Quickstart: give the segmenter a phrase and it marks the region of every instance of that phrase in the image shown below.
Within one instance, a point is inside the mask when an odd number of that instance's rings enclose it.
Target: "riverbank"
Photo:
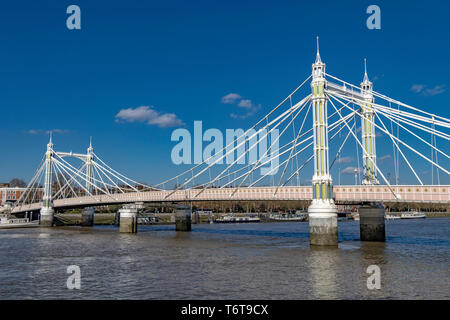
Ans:
[[[63,213],[55,215],[56,223],[62,225],[80,225],[82,221],[81,218],[81,214],[77,213]],[[94,213],[94,225],[115,225],[117,222],[115,213]],[[160,214],[145,215],[148,216],[155,217],[158,222],[146,223],[147,224],[156,224],[158,225],[175,224],[174,215],[170,213],[158,213]],[[205,224],[209,223],[213,219],[221,218],[224,214],[215,213],[210,215],[206,214],[192,215],[192,224]],[[426,214],[427,218],[450,218],[450,213],[446,212],[427,212]],[[254,214],[261,218],[261,222],[273,222],[268,218],[268,214],[261,213],[259,214]],[[246,213],[238,213],[234,216],[240,217],[246,216]],[[400,216],[401,213],[392,212],[389,214]]]

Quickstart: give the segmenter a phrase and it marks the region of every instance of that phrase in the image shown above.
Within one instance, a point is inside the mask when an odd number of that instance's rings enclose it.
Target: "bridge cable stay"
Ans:
[[[312,160],[314,156],[312,156],[306,160],[304,164],[300,167],[282,184],[282,179],[284,175],[284,172],[283,172],[278,185],[273,195],[275,197],[280,187],[284,187],[292,178],[294,175],[298,175],[301,169],[302,169]],[[345,128],[341,125],[343,121],[339,120],[338,121],[330,125],[329,126],[329,133],[333,132],[335,129],[339,129],[329,140],[330,142],[333,141],[336,136],[341,133],[341,131]],[[352,117],[352,113],[343,118],[347,119]],[[303,149],[301,151],[313,145],[313,143],[311,143]],[[290,161],[293,157],[294,156],[290,156],[286,161]],[[285,169],[288,166],[286,165]]]
[[[383,174],[377,165],[373,160],[371,157],[368,157],[375,168],[379,174],[380,174],[390,190],[396,199],[399,199],[399,195],[396,194],[392,188],[390,184],[384,176]],[[360,143],[355,134],[350,128],[346,120],[344,123],[357,141],[363,151],[365,155],[369,155],[367,151],[361,143]],[[338,110],[332,100],[328,98],[328,99],[333,107],[336,111]],[[343,118],[340,112],[338,112],[339,116]],[[352,109],[349,107],[348,107],[348,108]]]
[[[28,184],[25,190],[20,196],[15,203],[13,207],[17,207],[22,206],[29,197],[33,194],[33,198],[34,198],[34,194],[40,189],[39,186],[40,178],[42,175],[43,170],[45,167],[45,156],[43,156],[41,161],[32,178]]]
[[[399,151],[397,147],[396,154],[396,169],[397,167],[396,176],[396,185],[399,185],[400,170],[399,163]],[[397,124],[396,132],[397,136],[395,137],[400,138],[400,129],[398,125]],[[397,103],[397,110],[398,112],[400,111],[400,107]]]
[[[250,164],[245,167],[238,169],[233,172],[219,178],[217,181],[220,181],[234,174],[235,178],[230,180],[219,188],[225,188],[229,185],[231,185],[236,181],[240,179],[246,175],[246,173],[236,177],[236,173],[240,172],[252,166],[252,164]],[[277,166],[257,180],[252,183],[247,187],[250,187],[256,184],[262,180],[266,176],[272,172],[277,169],[282,165],[289,161],[294,157],[298,155],[312,145],[311,143],[305,147],[294,155]],[[291,144],[296,141],[291,141],[280,148],[280,153],[276,156],[266,160],[259,164],[256,168],[257,169],[272,161],[272,159],[276,157],[280,157],[284,154],[292,150],[292,146],[288,149],[282,152],[281,151]],[[337,122],[330,124],[330,132],[336,129],[343,120],[337,120]],[[312,135],[299,143],[295,143],[295,148],[296,148],[314,137]],[[301,134],[300,138],[304,136],[313,130],[311,129]],[[335,112],[327,118],[333,117],[337,113]],[[344,118],[349,118],[353,116],[353,114],[348,115]],[[300,171],[301,170],[297,170],[294,175]],[[292,175],[287,182],[289,182],[293,175]],[[200,186],[204,186],[208,184],[204,184]],[[305,166],[303,165],[300,169],[301,169]],[[229,173],[229,167],[227,171]],[[344,109],[342,107],[340,110]]]
[[[435,149],[436,153],[438,152],[442,154],[446,157],[448,158],[448,155],[444,153],[440,150],[415,134],[408,129],[404,127],[400,124],[394,120],[397,124],[410,133],[419,139],[423,142]],[[374,103],[374,106],[378,112],[376,112],[377,117],[380,112],[380,110],[379,109],[383,110],[382,113],[390,119],[392,119],[391,114],[392,117],[392,113],[384,114],[385,109],[380,109],[384,108],[378,104]],[[410,124],[417,128],[428,131],[428,128],[427,128],[423,126],[417,126],[417,123],[413,121],[407,120],[406,123]],[[446,139],[448,139],[446,135],[446,134],[436,130],[431,131],[434,133],[438,133],[440,137],[442,137]],[[344,100],[349,101],[349,98],[342,95],[336,94],[336,96],[338,96]],[[404,118],[400,116],[401,117],[397,117],[397,119],[403,120]],[[355,99],[353,99],[360,103],[363,101]],[[402,150],[397,147],[397,151],[402,152],[400,151]],[[414,175],[417,177],[421,184],[422,184],[420,180],[417,176],[417,174]],[[407,144],[406,146],[410,149],[411,149]],[[377,108],[379,106],[382,108]],[[388,130],[385,127],[386,131]],[[411,165],[408,166],[411,168]],[[391,134],[390,137],[392,136]],[[397,160],[398,162],[398,157]]]
[[[246,150],[244,154],[241,155],[228,166],[228,168],[223,171],[210,182],[209,182],[207,186],[200,191],[196,196],[196,197],[204,191],[208,186],[216,181],[223,175],[226,170],[234,165],[243,157],[250,153],[250,151],[258,146],[258,144],[274,130],[286,120],[287,120],[292,113],[298,109],[300,109],[296,116],[302,111],[304,107],[309,101],[309,97],[307,97],[294,107],[287,110],[288,112],[283,113],[283,118],[261,137],[252,145]],[[253,169],[248,172],[245,176],[245,180],[253,172],[255,167],[259,164],[261,159],[264,159],[268,152],[273,145],[272,143],[270,147],[264,154],[264,155],[253,164]],[[282,136],[289,126],[291,122],[283,129],[281,134],[276,139],[276,143],[279,139],[281,135]],[[268,124],[258,131],[264,130],[281,117],[274,120],[269,124]],[[236,190],[241,187],[243,181],[234,189]],[[236,192],[234,191],[231,196]],[[249,160],[250,163],[250,157]]]
[[[281,137],[293,123],[294,121],[303,110],[306,106],[306,102],[298,111],[295,116],[292,116],[293,113],[291,113],[292,118],[289,123],[288,123],[280,134],[280,135],[275,138],[275,141],[271,141],[271,145],[270,146],[264,153],[254,164],[254,166],[249,172],[243,179],[240,183],[237,188],[235,188],[231,196],[233,196],[246,180],[250,174],[254,172],[256,166],[260,163],[261,159],[265,158],[269,151],[271,151],[271,150],[275,143],[277,143]],[[295,148],[295,142],[293,148],[294,150]],[[255,143],[255,145],[253,147],[257,145]]]
[[[390,134],[388,130],[385,127],[383,122],[384,129],[374,122],[373,122],[374,126],[390,137],[403,145],[421,157],[446,173],[450,175],[450,173],[441,166],[428,158],[411,146],[403,141]],[[391,115],[380,110],[377,106],[379,104],[374,104],[376,114],[382,114],[388,118],[392,120],[420,140],[426,144],[432,147],[432,148],[448,157],[446,154],[415,134],[398,123]],[[342,103],[336,96],[331,96],[336,100]],[[442,138],[447,140],[448,138],[445,137],[445,135],[441,135]],[[415,128],[423,129],[421,126],[417,127]],[[340,97],[344,100],[345,100],[345,97]]]
[[[228,166],[230,167],[235,164],[244,156],[249,152],[263,139],[277,127],[285,120],[289,117],[290,112],[293,112],[297,109],[303,104],[308,101],[310,96],[308,96],[300,102],[291,110],[287,110],[280,115],[269,123],[269,126],[276,122],[276,124],[269,131],[265,132],[263,136],[259,138],[257,142],[251,146],[249,148],[246,152],[241,155],[231,164]],[[264,129],[259,129],[257,133],[256,130],[250,137],[246,136],[244,140],[236,146],[232,148],[217,158],[217,153],[209,158],[210,159],[216,157],[214,161],[195,175],[194,174],[194,178],[197,177],[207,170],[207,169],[223,159],[229,154],[238,148],[242,145],[249,141],[254,137],[257,136],[258,132],[261,132]],[[172,195],[172,194],[186,185],[193,179],[191,178],[184,183],[177,189],[169,193],[166,197],[167,198]],[[208,185],[213,183],[228,169],[225,169],[221,174],[212,180]],[[199,192],[201,193],[206,189],[204,188]],[[235,144],[233,142],[228,145]],[[267,124],[264,128],[268,127]],[[208,161],[207,159],[204,163]]]
[[[238,140],[244,137],[250,132],[257,127],[260,123],[266,119],[273,113],[278,109],[293,95],[300,89],[311,79],[312,75],[310,75],[287,97],[274,108],[266,115],[250,128],[243,133],[243,134],[220,150],[219,152],[222,152],[231,146],[233,146],[236,140]],[[212,155],[201,163],[181,173],[176,176],[162,182],[154,186],[159,186],[172,181],[178,177],[182,176],[202,166],[203,165],[207,164],[207,162],[216,157]]]
[[[150,186],[136,181],[129,178],[118,172],[109,166],[95,153],[93,153],[95,159],[99,161],[99,163],[97,163],[98,166],[103,165],[104,169],[109,169],[107,170],[111,172],[112,175],[113,173],[117,176],[122,178],[126,181],[128,181],[129,182],[125,182],[128,186],[132,187],[130,183],[130,182],[136,185],[144,188],[143,190],[149,189],[150,190],[162,190],[154,187],[155,186]]]
[[[246,169],[252,165],[251,163],[245,167],[237,170],[224,176],[217,177],[216,181],[220,181],[225,178],[229,177],[229,176],[234,174],[235,178],[219,188],[224,188],[236,181],[247,175],[248,174],[244,174],[237,177],[235,175],[237,173]],[[287,152],[293,149],[289,149],[281,153],[285,146],[289,146],[291,144],[296,141],[291,141],[280,148],[280,154],[275,157],[280,157]],[[274,158],[270,158],[269,160],[264,161],[257,165],[255,169],[257,169],[269,162]],[[312,135],[298,144],[295,142],[295,148],[313,137]],[[250,184],[248,187],[250,187],[262,180],[267,174]],[[306,132],[301,135],[303,136],[312,131],[312,128]],[[336,112],[327,117],[330,118],[336,114]],[[225,171],[228,172],[231,167],[230,165]],[[272,169],[275,169],[268,172],[270,173],[280,166],[278,166]],[[306,148],[313,144],[312,143],[309,145],[300,151],[302,151]],[[301,152],[297,152],[295,155],[296,157]],[[206,186],[209,184],[207,183],[200,186]],[[330,128],[333,126],[336,124],[332,124]],[[283,164],[287,162],[286,161],[281,163]],[[299,170],[295,171],[298,173]],[[342,106],[341,110],[344,108]],[[288,159],[289,161],[292,159]]]
[[[329,140],[330,142],[333,141],[336,136],[346,127],[342,126],[339,126],[343,123],[341,122],[343,121],[339,120],[329,126],[329,133],[330,133],[335,129],[339,127],[339,129],[334,135],[333,134]],[[288,177],[288,179],[280,186],[283,187],[300,171],[314,158],[314,155],[311,155],[297,170],[297,171],[291,174],[292,175]],[[345,117],[343,119],[350,118],[355,114],[351,114]],[[310,147],[313,143],[311,143],[306,147]]]
[[[356,185],[361,181],[360,172],[361,174],[360,159],[359,151],[358,140],[357,142],[358,138],[355,141],[356,157],[357,159],[357,173],[354,175],[357,176],[358,181],[355,181],[355,185]],[[356,124],[356,115],[355,113],[354,120]],[[352,104],[352,105],[354,109],[354,104]],[[364,165],[363,163],[362,165]]]
[[[397,163],[397,151],[394,144],[394,140],[392,139],[390,140],[392,140],[393,158],[394,165],[395,181],[397,181],[397,168],[398,170]],[[393,122],[391,118],[390,122],[391,134],[393,135],[394,130],[393,129]],[[391,102],[389,102],[389,107],[392,108]],[[396,183],[397,185],[399,184],[397,183]]]
[[[343,128],[342,126],[340,129],[339,124],[343,123],[342,122],[342,120],[339,120],[329,125],[329,131],[330,133],[334,131],[335,129],[339,128],[338,132],[335,133],[330,139],[331,142],[336,136]],[[292,158],[296,156],[294,154],[293,156],[287,159],[276,167],[272,168],[269,172],[266,173],[266,175],[272,172],[280,167],[284,164],[292,159]],[[289,182],[296,173],[300,171],[311,159],[310,157],[305,163],[305,164],[300,167],[293,175],[291,175],[287,182]],[[313,145],[313,142],[311,142],[302,149],[295,154],[300,154],[304,151],[306,150]],[[352,115],[353,114],[350,114],[346,116],[345,115],[344,119],[349,119]],[[309,140],[313,138],[313,136],[310,136],[310,137],[302,141],[306,141]],[[257,181],[258,182],[264,178],[264,175]],[[281,186],[284,186],[288,183],[285,183]],[[248,186],[252,188],[253,185]],[[298,145],[302,145],[302,142],[299,144]]]
[[[292,126],[293,132],[293,139],[296,136],[295,131],[296,133],[295,124],[294,122]],[[296,156],[296,169],[298,169],[298,164],[299,166],[298,160],[298,156]],[[292,160],[291,165],[291,171],[294,171],[294,163]],[[297,176],[297,186],[299,186],[300,185],[299,176],[298,174]],[[292,108],[292,95],[290,98],[290,105]],[[304,119],[306,120],[309,110],[309,108],[307,113]]]
[[[389,113],[385,112],[382,108],[378,108],[379,105],[375,103],[372,104],[375,108],[376,113],[383,115],[387,118],[392,120],[393,121],[403,129],[411,134],[432,148],[437,152],[441,153],[443,155],[448,158],[450,158],[447,154],[442,151],[420,137],[416,134],[399,123],[399,122],[403,122],[412,126],[418,129],[420,129],[424,131],[429,132],[427,128],[424,128],[420,126],[416,126],[415,124],[411,124],[410,121],[402,121],[401,118],[397,117],[391,113]],[[440,137],[446,140],[450,140],[450,136],[438,130],[434,130],[434,133],[438,135]],[[337,96],[342,99],[344,100],[348,100],[348,98],[342,95],[334,95],[333,98],[337,99]],[[398,139],[396,138],[396,140],[400,140]],[[401,121],[396,121],[399,120]]]
[[[221,186],[220,188],[223,188],[235,181],[239,179],[239,178],[240,177],[236,178],[236,174],[251,167],[254,164],[250,163],[245,166],[235,170],[236,171],[230,172],[229,167],[227,171],[228,173],[224,175],[217,180],[218,181],[224,180],[225,178],[229,178],[229,180],[227,184]],[[280,153],[279,156],[280,156],[290,151],[292,147],[289,147],[294,141],[291,141],[279,148]],[[257,167],[259,168],[264,165],[268,163],[278,156],[272,156],[271,158],[267,159],[260,165]],[[307,138],[299,143],[296,144],[296,147],[300,146],[300,145],[309,140],[312,139],[312,135]],[[208,182],[205,183],[198,186],[204,186],[208,184]],[[306,135],[309,132],[305,132],[302,136]],[[234,180],[231,180],[231,176],[234,176]],[[287,150],[283,150],[287,148],[288,146],[289,148]],[[243,174],[241,177],[244,176]]]
[[[287,169],[289,163],[291,158],[292,158],[294,151],[296,152],[297,150],[295,146],[291,151],[289,157],[288,156],[288,161],[283,169],[282,173],[280,177],[278,185],[274,193],[274,195],[276,194],[283,179]],[[298,133],[295,138],[294,142],[294,146],[296,144],[298,140],[303,129],[303,127],[309,114],[312,104],[310,103],[305,115]],[[298,169],[298,157],[296,153],[295,157],[297,166],[296,169]],[[298,178],[299,176],[297,174],[297,181],[298,183]],[[292,163],[293,166],[293,160],[291,163]],[[294,131],[294,135],[295,137],[295,133]]]
[[[439,124],[444,126],[448,128],[450,127],[450,119],[427,112],[417,108],[411,106],[394,99],[388,97],[376,91],[372,90],[371,93],[375,96],[380,98],[386,101],[389,101],[395,104],[429,116],[429,117],[433,117],[433,116],[438,119],[440,119],[440,121],[436,120],[436,124],[440,123]],[[350,83],[340,79],[327,73],[325,73],[325,75],[333,79],[349,86],[358,90],[360,90],[360,88]],[[418,115],[412,114],[414,118],[415,117],[419,117]],[[405,113],[405,111],[397,111],[400,113]]]
[[[407,158],[402,151],[401,148],[394,139],[392,134],[391,133],[388,135],[392,141],[393,144],[397,149],[400,153],[403,158],[413,173],[421,185],[423,185],[423,183],[410,163]],[[375,115],[378,119],[381,124],[382,124],[383,128],[387,131],[387,129],[384,123],[377,112]]]

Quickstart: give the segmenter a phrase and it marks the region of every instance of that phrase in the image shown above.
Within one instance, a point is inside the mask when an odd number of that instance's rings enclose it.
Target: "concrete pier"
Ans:
[[[84,208],[81,214],[81,225],[84,226],[93,226],[94,222],[94,208],[90,207],[86,208]]]
[[[308,210],[309,216],[309,223],[310,245],[329,246],[337,246],[338,244],[337,210],[337,208],[335,205],[328,202],[317,201],[313,201],[311,205]]]
[[[53,226],[54,218],[54,208],[44,207],[40,210],[40,218],[39,225],[42,227],[51,227]]]
[[[368,203],[359,207],[358,211],[360,219],[360,237],[361,241],[374,241],[385,242],[385,208],[379,203]]]
[[[191,208],[186,206],[178,206],[176,209],[175,215],[175,219],[176,231],[191,231]]]
[[[137,210],[135,206],[133,205],[126,205],[128,206],[125,206],[121,209],[119,209],[120,220],[119,224],[120,224],[119,230],[120,228],[120,233],[136,233],[137,231]]]

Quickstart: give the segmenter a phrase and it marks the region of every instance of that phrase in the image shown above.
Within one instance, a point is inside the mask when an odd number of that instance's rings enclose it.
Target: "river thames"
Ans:
[[[97,226],[92,228],[70,227],[0,230],[0,299],[282,299],[450,299],[450,218],[431,218],[423,220],[400,220],[386,221],[387,243],[371,243],[359,241],[359,221],[339,222],[339,248],[309,248],[308,223],[207,224],[193,225],[192,232],[175,232],[173,225],[156,226],[139,226],[137,234],[120,234],[116,226]],[[371,265],[378,265],[381,271],[381,289],[368,290],[366,268]],[[81,273],[81,290],[69,290],[66,285],[69,275],[66,268],[71,265],[79,265]]]

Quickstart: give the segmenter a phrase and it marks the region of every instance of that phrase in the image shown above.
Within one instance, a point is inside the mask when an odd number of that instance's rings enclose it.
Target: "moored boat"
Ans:
[[[258,217],[242,217],[228,216],[228,215],[214,220],[214,223],[251,223],[260,222],[260,218]]]
[[[397,215],[391,214],[386,214],[385,217],[386,220],[393,220],[400,219],[401,217]]]
[[[290,222],[291,221],[306,221],[307,219],[307,214],[298,210],[294,213],[280,213],[270,214],[268,219],[279,222],[284,221]]]
[[[39,226],[39,220],[31,221],[27,218],[16,218],[10,219],[7,214],[1,214],[0,217],[0,229],[22,228],[37,227]]]
[[[426,215],[424,213],[416,211],[413,211],[409,212],[403,212],[400,217],[402,218],[400,219],[422,219],[426,218]]]

